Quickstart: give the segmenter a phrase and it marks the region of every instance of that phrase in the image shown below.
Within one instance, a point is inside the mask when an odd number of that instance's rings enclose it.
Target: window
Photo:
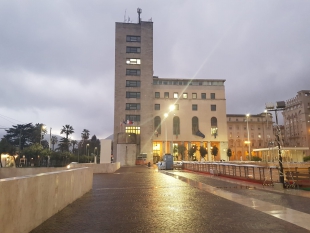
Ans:
[[[126,49],[126,53],[140,53],[141,52],[141,48],[139,47],[131,47],[127,46]]]
[[[197,133],[199,129],[198,124],[198,118],[197,117],[193,117],[192,120],[192,134],[196,134]]]
[[[160,110],[160,104],[155,104],[155,108],[153,109],[157,110]]]
[[[140,92],[126,92],[126,98],[140,98]]]
[[[126,122],[128,120],[134,122],[140,121],[140,115],[126,115]]]
[[[174,92],[173,96],[176,100],[178,97],[178,93],[176,92]]]
[[[211,127],[217,127],[217,118],[216,117],[212,117],[211,120]]]
[[[185,99],[189,98],[188,97],[188,94],[187,93],[183,93],[182,97]]]
[[[193,104],[192,107],[192,111],[197,111],[198,109],[198,105],[197,104]]]
[[[126,75],[129,76],[140,76],[140,69],[126,69]]]
[[[169,98],[169,92],[164,92],[164,98]]]
[[[206,99],[206,93],[201,93],[201,99]]]
[[[155,92],[155,98],[160,98],[160,92]]]
[[[157,134],[158,137],[158,134],[161,134],[161,118],[158,116],[157,115],[154,119],[154,125],[155,131],[155,135]]]
[[[197,93],[192,93],[192,99],[197,99]]]
[[[180,133],[180,120],[178,116],[175,116],[173,119],[173,135],[179,135]]]
[[[139,36],[135,36],[127,35],[126,38],[126,42],[140,42],[141,41],[141,37]]]
[[[211,99],[215,99],[215,93],[210,93],[210,97]]]
[[[137,65],[135,64],[140,65],[141,64],[141,60],[140,59],[132,58],[127,58],[126,60],[126,64],[133,65]]]
[[[126,87],[140,87],[140,83],[142,83],[140,81],[132,80],[126,80]]]
[[[179,110],[179,104],[175,104],[175,110]]]
[[[216,111],[216,105],[211,105],[211,111]]]
[[[126,110],[140,110],[140,103],[126,103]]]

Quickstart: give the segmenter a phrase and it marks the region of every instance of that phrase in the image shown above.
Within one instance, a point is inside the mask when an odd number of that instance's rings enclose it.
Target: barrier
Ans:
[[[272,167],[260,166],[256,164],[237,164],[224,162],[183,162],[183,168],[192,171],[208,173],[213,175],[217,175],[231,177],[243,180],[249,180],[257,182],[264,184],[269,182],[273,183],[274,182],[279,182],[279,173],[277,167],[273,166]]]
[[[117,162],[113,163],[103,163],[99,164],[89,163],[70,163],[70,167],[72,168],[85,167],[90,167],[93,171],[93,173],[113,173],[120,168],[120,162]]]
[[[1,192],[0,205],[0,217],[1,221],[0,228],[0,232],[12,233],[15,232],[23,233],[29,232],[72,202],[81,197],[92,188],[93,178],[93,173],[91,168],[83,167],[74,169],[53,171],[51,172],[0,179],[0,188]],[[24,168],[11,169],[17,172],[27,172]],[[36,168],[32,168],[36,172],[40,171]],[[29,170],[28,172],[35,172]],[[49,170],[47,167],[45,170]]]

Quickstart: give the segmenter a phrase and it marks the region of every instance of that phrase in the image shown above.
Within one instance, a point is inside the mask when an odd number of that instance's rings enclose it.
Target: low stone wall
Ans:
[[[8,168],[0,168],[0,179],[14,177],[18,177],[22,176],[33,175],[43,173],[58,171],[63,170],[67,170],[67,168],[65,167],[32,167],[20,168],[10,167]]]
[[[120,168],[120,162],[115,162],[117,163],[104,163],[100,164],[88,163],[72,163],[70,164],[70,168],[87,167],[91,168],[93,169],[93,173],[113,173]]]
[[[18,232],[20,233],[29,232],[65,207],[91,190],[93,181],[93,173],[91,168],[84,167],[80,168],[64,170],[65,168],[61,170],[44,173],[38,168],[31,168],[36,171],[27,171],[30,172],[40,172],[35,175],[28,175],[17,177],[15,175],[10,178],[0,179],[0,188],[1,192],[0,205],[0,217],[1,221],[0,228],[0,232],[13,233]],[[25,167],[18,169],[11,169],[11,172],[27,172]],[[41,168],[46,171],[50,168]]]

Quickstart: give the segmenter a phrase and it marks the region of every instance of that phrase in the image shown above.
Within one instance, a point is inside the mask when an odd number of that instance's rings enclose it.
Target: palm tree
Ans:
[[[84,129],[81,134],[82,139],[84,140],[88,140],[90,135],[90,131],[86,129]]]
[[[72,153],[74,153],[75,146],[77,143],[77,141],[75,140],[71,140],[72,149]]]
[[[73,132],[74,134],[74,130],[73,127],[69,125],[64,125],[66,126],[62,126],[64,127],[62,128],[60,133],[63,134],[63,133],[66,134],[66,139],[68,139],[68,136],[72,134]]]
[[[58,143],[58,138],[56,136],[52,136],[51,141],[52,146],[53,144],[53,152],[54,150],[54,145]]]

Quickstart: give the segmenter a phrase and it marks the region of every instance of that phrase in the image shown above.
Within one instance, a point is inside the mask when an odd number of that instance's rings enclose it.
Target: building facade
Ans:
[[[285,110],[282,111],[284,121],[285,133],[284,142],[284,146],[291,147],[310,147],[310,90],[302,90],[296,93],[298,94],[293,98],[286,101],[286,105]],[[309,150],[304,150],[304,156],[310,156]]]
[[[161,159],[164,154],[169,153],[174,155],[176,159],[200,159],[199,147],[205,147],[209,153],[205,160],[220,160],[226,153],[228,145],[227,140],[226,105],[224,80],[202,79],[197,80],[187,79],[164,79],[153,76],[153,23],[140,21],[136,23],[116,23],[115,42],[115,92],[113,154],[115,160],[124,165],[133,165],[140,161],[144,162],[156,162]],[[198,149],[191,158],[188,158],[188,150],[195,145]],[[210,151],[213,146],[218,147],[218,155],[213,158]]]
[[[249,150],[252,156],[256,156],[261,157],[261,154],[258,152],[253,152],[254,149],[263,148],[274,147],[275,143],[275,139],[273,131],[273,127],[272,114],[268,113],[262,113],[257,115],[235,114],[227,114],[227,118],[228,146],[231,150],[232,154],[230,160],[235,160],[244,161],[250,159]]]

